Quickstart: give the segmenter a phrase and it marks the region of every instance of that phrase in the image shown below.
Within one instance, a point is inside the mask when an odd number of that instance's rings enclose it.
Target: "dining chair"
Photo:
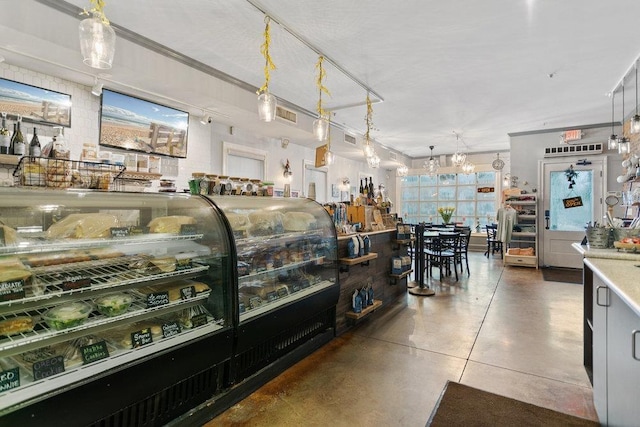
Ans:
[[[471,228],[463,226],[464,227],[456,227],[455,231],[460,233],[458,244],[456,248],[455,255],[455,266],[460,265],[460,272],[463,273],[463,260],[466,266],[467,273],[470,277],[470,272],[468,260],[468,249],[470,241],[471,233]]]
[[[458,281],[458,273],[455,265],[456,249],[459,243],[460,233],[452,232],[441,232],[436,236],[432,237],[429,242],[424,251],[425,255],[425,267],[428,275],[432,275],[432,269],[435,265],[439,268],[440,280],[444,277],[443,272],[447,275],[451,274],[452,267],[455,274],[456,281]]]
[[[485,256],[489,257],[490,254],[494,254],[499,252],[502,257],[503,251],[503,245],[501,241],[497,237],[497,224],[493,223],[494,224],[486,224],[486,231],[487,235],[486,239],[487,245],[487,249],[485,253]]]

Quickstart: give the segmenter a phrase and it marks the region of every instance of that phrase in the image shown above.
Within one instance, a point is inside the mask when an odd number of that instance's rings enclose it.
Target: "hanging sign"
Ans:
[[[567,198],[563,199],[563,204],[565,209],[583,206],[582,199],[579,195],[575,197]]]
[[[565,143],[582,139],[582,131],[578,129],[576,130],[570,130],[563,132],[562,136]]]
[[[491,193],[495,192],[495,188],[493,187],[478,187],[477,189],[477,193]]]
[[[321,167],[326,166],[325,155],[329,148],[328,149],[328,144],[327,144],[317,147],[316,146],[315,161],[315,167]]]

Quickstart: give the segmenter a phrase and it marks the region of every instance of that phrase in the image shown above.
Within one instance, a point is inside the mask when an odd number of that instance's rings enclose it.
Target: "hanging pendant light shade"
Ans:
[[[466,159],[466,154],[459,151],[458,146],[459,138],[459,134],[454,131],[454,133],[456,136],[456,151],[452,156],[452,164],[457,167],[461,166],[465,163]]]
[[[504,161],[499,158],[499,153],[497,153],[497,156],[495,160],[493,160],[492,164],[492,168],[495,170],[500,171],[504,168],[505,164]]]
[[[638,113],[638,64],[636,59],[635,68],[635,105],[636,103],[635,110],[635,114],[632,119],[630,125],[630,133],[635,134],[640,133],[640,116]]]
[[[115,52],[115,47],[116,37],[115,32],[106,18],[102,10],[104,2],[99,2],[97,7],[88,12],[91,16],[81,21],[79,25],[79,36],[81,52],[83,57],[83,62],[90,67],[98,69],[111,69]]]
[[[630,153],[630,143],[628,138],[624,137],[623,137],[618,140],[618,153],[621,154],[626,154]]]
[[[408,167],[405,165],[403,164],[397,168],[397,176],[402,177],[407,176],[408,174]]]
[[[373,156],[375,151],[371,142],[367,140],[364,147],[364,153],[366,158]]]
[[[464,161],[466,162],[462,165],[462,169],[465,174],[470,174],[474,172],[475,170],[475,165],[472,163],[468,161]]]
[[[313,134],[317,141],[324,141],[327,139],[329,127],[329,121],[324,118],[319,118],[313,121]]]
[[[269,92],[270,71],[277,69],[270,55],[270,44],[271,40],[270,35],[270,18],[265,15],[265,29],[263,34],[264,38],[264,41],[260,49],[265,61],[264,70],[265,82],[261,88],[257,91],[258,97],[258,113],[260,121],[271,122],[275,120],[277,107],[277,98]]]
[[[324,141],[328,138],[330,124],[328,119],[329,113],[323,107],[322,96],[323,92],[330,96],[328,89],[324,86],[323,82],[326,77],[326,72],[323,67],[324,56],[320,55],[316,64],[316,69],[319,71],[316,79],[316,85],[319,95],[317,106],[318,118],[313,123],[313,134],[318,141]]]
[[[611,126],[611,132],[610,136],[608,140],[608,149],[611,150],[616,150],[617,148],[617,136],[614,132],[614,109],[615,93],[614,91],[611,95],[612,101],[612,105]]]
[[[436,174],[440,166],[439,161],[433,157],[433,150],[434,146],[432,145],[433,146],[429,146],[431,153],[430,158],[426,161],[425,161],[423,165],[424,169],[428,172],[430,176],[432,176]]]

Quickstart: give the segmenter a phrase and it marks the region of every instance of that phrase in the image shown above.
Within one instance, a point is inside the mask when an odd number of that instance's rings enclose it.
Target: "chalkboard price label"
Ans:
[[[288,295],[288,291],[286,287],[282,287],[277,290],[278,297],[282,298]]]
[[[153,339],[152,334],[150,328],[147,328],[131,333],[132,348],[138,348],[152,343]]]
[[[20,380],[19,369],[18,367],[12,368],[4,371],[0,371],[0,392],[2,392],[16,388],[20,386]]]
[[[181,328],[179,324],[175,321],[171,322],[167,322],[162,325],[163,336],[164,338],[168,338],[172,336],[177,335],[181,333]]]
[[[110,234],[112,238],[121,238],[128,237],[130,233],[130,231],[129,227],[111,227],[110,230]]]
[[[239,313],[244,313],[246,311],[246,307],[244,303],[245,302],[240,302],[239,305]]]
[[[262,304],[262,300],[259,296],[255,296],[250,298],[249,303],[250,308],[253,309],[261,306]]]
[[[296,292],[300,290],[301,289],[299,284],[298,283],[294,283],[292,286],[292,292]]]
[[[270,291],[272,292],[268,292],[266,296],[267,296],[267,300],[268,302],[272,302],[279,298],[276,292],[277,291]]]
[[[40,361],[34,363],[32,368],[33,372],[33,376],[35,380],[42,379],[65,371],[64,363],[64,359],[62,355],[56,356]]]
[[[84,364],[88,364],[99,360],[104,359],[109,357],[109,352],[105,341],[101,341],[96,343],[80,347],[81,356]]]
[[[192,258],[188,257],[182,257],[176,256],[176,271],[188,270],[189,269],[193,268]]]
[[[186,300],[195,297],[196,295],[195,287],[193,286],[188,286],[190,287],[185,287],[180,289],[180,295],[182,300]]]
[[[181,227],[180,231],[180,235],[196,235],[197,233],[197,228],[196,224],[182,224]]]
[[[90,287],[92,278],[88,277],[81,274],[65,274],[62,279],[62,284],[63,290],[73,290],[88,287]]]
[[[0,282],[0,301],[7,301],[24,298],[25,296],[24,281],[22,278],[21,280],[17,280],[2,282]]]
[[[191,318],[192,328],[194,328],[208,324],[207,323],[207,317],[206,313],[200,313],[202,314],[195,315]]]
[[[164,292],[153,293],[147,294],[147,308],[150,308],[169,304],[170,300],[169,299],[169,295],[168,291],[162,291]]]
[[[132,226],[130,227],[129,228],[129,235],[134,236],[134,235],[138,235],[149,234],[149,227],[137,226]]]

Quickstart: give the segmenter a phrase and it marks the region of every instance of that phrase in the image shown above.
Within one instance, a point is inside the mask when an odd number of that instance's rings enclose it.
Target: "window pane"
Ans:
[[[437,183],[437,178],[434,174],[434,176],[426,175],[420,175],[420,186],[435,186]]]
[[[490,172],[478,172],[477,175],[477,180],[479,185],[486,186],[491,186],[495,185],[496,173],[497,172],[493,172],[489,171]]]
[[[459,174],[458,177],[458,185],[473,184],[475,185],[476,181],[476,175],[477,174],[474,173],[470,174]]]
[[[403,188],[402,193],[402,200],[405,201],[415,201],[419,200],[419,189],[420,188],[417,187],[413,188]]]
[[[437,187],[427,187],[425,188],[421,187],[420,192],[420,200],[431,200],[436,201],[438,198],[438,191]]]
[[[456,174],[439,174],[438,177],[438,184],[441,185],[455,185],[456,183]]]
[[[475,186],[458,186],[458,200],[474,200],[476,195],[477,190]]]
[[[593,170],[582,170],[574,179],[575,183],[572,189],[568,189],[568,182],[564,171],[551,172],[550,177],[550,226],[552,230],[559,231],[580,231],[584,230],[585,224],[592,220],[593,216],[592,208],[593,204],[592,200],[593,174]],[[582,198],[583,206],[566,209],[562,199],[579,196]]]
[[[438,200],[455,200],[456,198],[456,187],[452,186],[448,186],[450,187],[440,187],[438,194]]]
[[[405,176],[407,177],[403,177],[402,186],[405,187],[415,187],[419,185],[419,177],[417,176]]]

